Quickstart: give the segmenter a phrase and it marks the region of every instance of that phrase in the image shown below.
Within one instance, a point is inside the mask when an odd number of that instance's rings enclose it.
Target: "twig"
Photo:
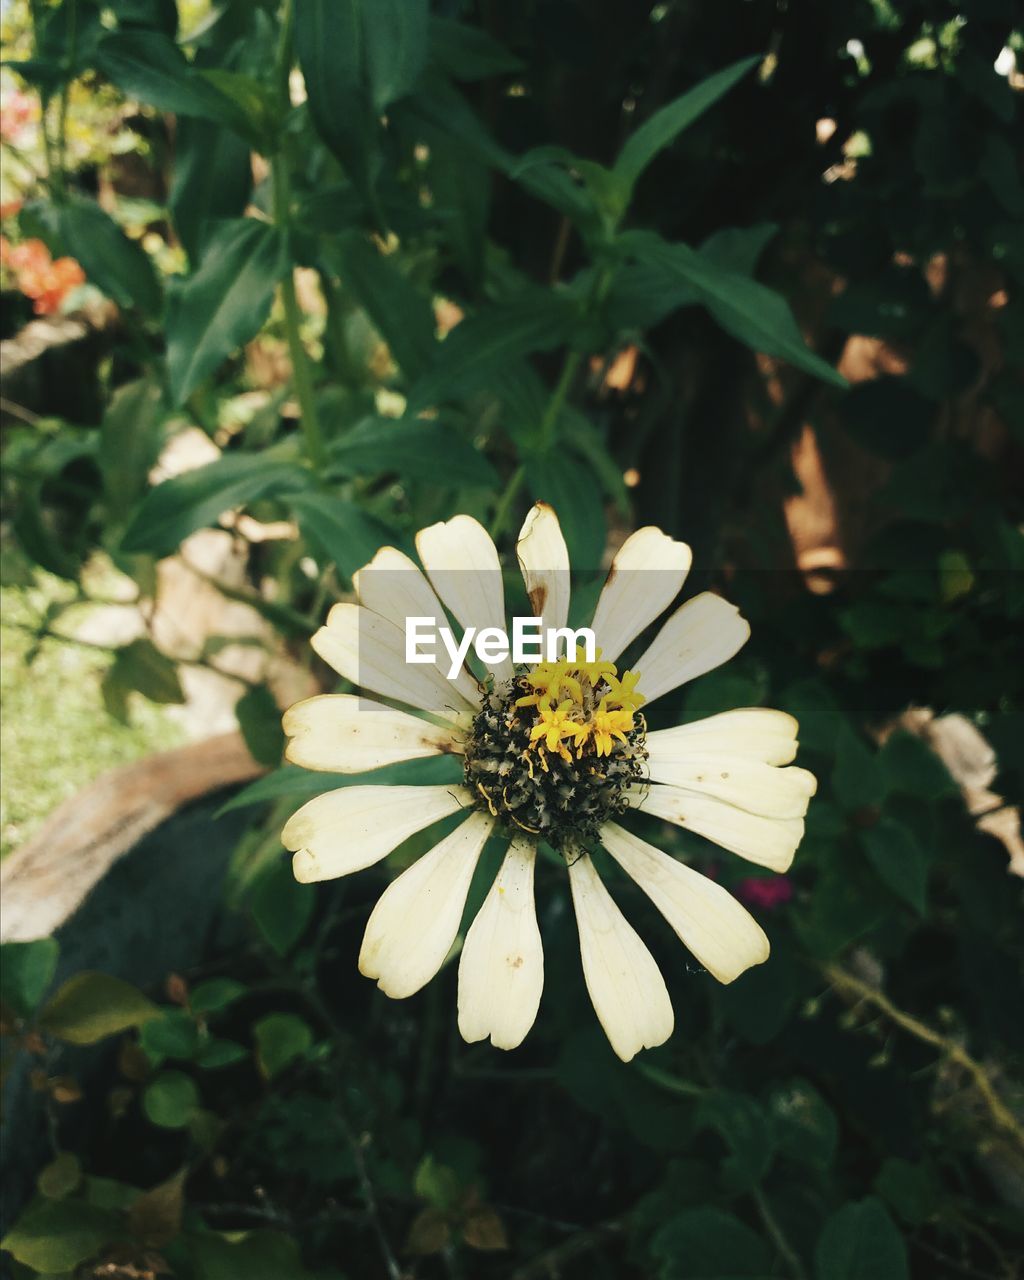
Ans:
[[[915,1038],[935,1048],[946,1058],[967,1072],[986,1106],[994,1124],[1008,1136],[1024,1152],[1024,1129],[999,1096],[986,1069],[957,1042],[942,1035],[917,1019],[896,1007],[883,993],[836,965],[827,965],[824,972],[831,984],[839,991],[871,1005],[902,1029]]]
[[[750,1193],[762,1222],[779,1255],[786,1264],[794,1280],[806,1280],[806,1270],[801,1259],[789,1241],[773,1212],[767,1199],[760,1187],[754,1186]]]
[[[589,1229],[584,1230],[540,1254],[512,1273],[510,1280],[552,1280],[560,1274],[559,1268],[576,1257],[599,1248],[622,1233],[626,1224],[623,1219],[614,1219]]]

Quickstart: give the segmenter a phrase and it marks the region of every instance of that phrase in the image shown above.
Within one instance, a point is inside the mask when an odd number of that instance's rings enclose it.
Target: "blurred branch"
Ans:
[[[864,982],[837,965],[827,965],[823,971],[834,988],[841,994],[872,1006],[911,1036],[935,1048],[947,1059],[967,1072],[986,1106],[995,1126],[1008,1135],[1019,1149],[1024,1152],[1024,1129],[998,1094],[991,1078],[985,1068],[956,1041],[948,1038],[898,1008],[880,991]]]
[[[512,1273],[510,1280],[547,1280],[559,1274],[559,1268],[573,1259],[599,1248],[622,1234],[627,1224],[623,1218],[608,1221],[577,1233],[558,1245],[543,1252]]]

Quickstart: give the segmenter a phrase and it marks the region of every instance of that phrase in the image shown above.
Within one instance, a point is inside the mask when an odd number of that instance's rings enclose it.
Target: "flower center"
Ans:
[[[646,777],[645,721],[638,711],[645,698],[635,690],[639,674],[625,671],[620,679],[613,663],[600,660],[600,650],[594,663],[583,661],[579,652],[561,660],[518,669],[512,679],[489,689],[473,725],[465,756],[465,778],[480,803],[512,833],[531,832],[562,848],[595,835],[604,822],[626,810],[625,790]]]

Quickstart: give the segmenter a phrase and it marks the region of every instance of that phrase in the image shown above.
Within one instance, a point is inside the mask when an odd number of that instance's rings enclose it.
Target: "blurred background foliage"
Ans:
[[[1023,38],[1013,0],[730,0],[730,4],[304,0],[11,0],[3,6],[4,571],[9,802],[28,818],[58,797],[69,742],[73,783],[115,761],[236,721],[265,776],[153,848],[154,870],[110,885],[89,934],[4,945],[6,1113],[4,1266],[12,1277],[215,1280],[587,1277],[1008,1280],[1021,1274],[1024,1165],[1019,819],[1002,797],[1022,794],[1024,194],[1020,163]],[[454,1029],[454,966],[413,1000],[389,1003],[355,972],[361,926],[384,881],[420,850],[414,839],[374,872],[315,890],[294,884],[276,833],[302,799],[338,781],[281,767],[280,706],[329,682],[306,639],[377,547],[460,510],[479,516],[506,550],[533,499],[556,506],[577,565],[595,570],[627,528],[653,522],[695,546],[694,587],[717,586],[751,618],[754,639],[736,662],[666,703],[669,720],[759,703],[792,710],[820,790],[791,876],[751,877],[696,838],[652,828],[652,838],[731,885],[766,923],[773,958],[726,989],[695,968],[625,882],[615,893],[651,940],[677,1006],[674,1038],[626,1067],[611,1056],[586,1001],[564,887],[549,867],[538,892],[549,979],[537,1028],[514,1056],[460,1043]],[[64,670],[55,655],[69,641],[82,662]],[[199,902],[196,854],[213,880]]]

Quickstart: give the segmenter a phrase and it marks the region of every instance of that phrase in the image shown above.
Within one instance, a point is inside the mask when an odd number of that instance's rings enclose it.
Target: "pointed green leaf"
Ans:
[[[162,303],[162,290],[152,262],[140,244],[129,239],[113,219],[93,201],[76,198],[61,206],[59,217],[60,234],[67,252],[79,262],[89,280],[122,308],[137,307],[139,311],[152,315],[159,311]]]
[[[167,319],[167,357],[169,381],[174,404],[182,404],[196,387],[229,356],[257,333],[269,314],[276,285],[290,267],[285,238],[277,228],[253,219],[240,219],[224,223],[208,241],[199,269],[179,284],[170,297]]]
[[[708,77],[693,88],[657,111],[642,124],[625,142],[615,163],[614,171],[631,189],[655,156],[729,90],[750,70],[761,61],[761,55],[756,55],[739,61]]]
[[[621,239],[638,260],[659,267],[668,275],[688,283],[721,326],[753,350],[783,359],[833,385],[844,388],[848,383],[836,370],[807,347],[786,301],[780,294],[735,271],[718,267],[706,257],[685,244],[668,244],[652,233],[626,233]]]
[[[127,553],[147,553],[159,556],[172,553],[189,533],[213,524],[224,512],[273,494],[294,491],[309,484],[308,472],[272,453],[228,455],[204,466],[169,478],[151,490],[137,511],[122,540],[121,550]]]

